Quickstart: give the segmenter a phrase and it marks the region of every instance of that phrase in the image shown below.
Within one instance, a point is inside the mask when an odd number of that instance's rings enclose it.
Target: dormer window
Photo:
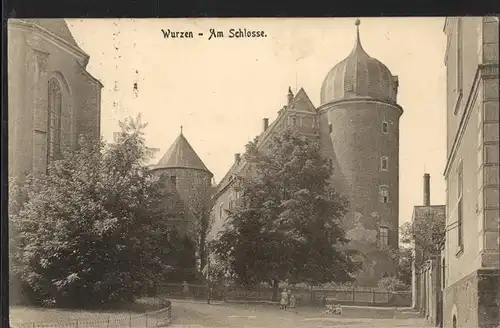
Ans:
[[[388,124],[385,120],[383,123],[382,121],[382,132],[383,134],[387,134],[388,132]]]
[[[382,156],[384,157],[381,157],[381,170],[384,171],[388,171],[388,158],[386,156]]]

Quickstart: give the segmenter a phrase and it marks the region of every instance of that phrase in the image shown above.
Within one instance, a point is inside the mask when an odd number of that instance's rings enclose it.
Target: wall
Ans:
[[[194,223],[195,219],[193,215],[193,211],[198,211],[208,204],[210,187],[211,187],[211,173],[202,170],[178,168],[161,168],[152,171],[159,175],[164,174],[169,177],[174,176],[176,177],[176,182],[175,186],[180,198],[185,205],[186,215],[186,219]]]

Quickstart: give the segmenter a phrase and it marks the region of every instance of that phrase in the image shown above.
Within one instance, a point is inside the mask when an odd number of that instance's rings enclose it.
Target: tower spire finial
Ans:
[[[358,17],[355,22],[355,24],[357,31],[357,43],[361,43],[360,42],[359,27],[361,23],[360,19]]]
[[[180,132],[182,135],[183,131],[183,127],[181,124],[180,128]]]
[[[351,54],[353,54],[357,52],[358,51],[364,52],[360,40],[360,36],[359,27],[361,23],[360,19],[358,17],[355,22],[356,30],[356,39],[354,49],[353,49]]]

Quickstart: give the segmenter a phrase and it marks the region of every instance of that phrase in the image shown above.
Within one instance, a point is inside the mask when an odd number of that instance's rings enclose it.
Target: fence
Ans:
[[[133,312],[102,315],[96,312],[94,318],[71,319],[46,322],[11,323],[10,328],[149,328],[162,327],[167,325],[172,321],[171,304],[170,300],[154,297],[156,298],[144,298],[137,301],[138,305],[146,305],[156,307],[158,309],[142,313]]]
[[[411,292],[392,292],[375,288],[364,288],[360,287],[356,288],[297,288],[291,287],[293,293],[297,300],[298,304],[307,305],[323,305],[326,298],[333,298],[337,303],[344,304],[390,306],[411,306]],[[257,288],[249,290],[234,286],[229,286],[213,285],[210,299],[216,300],[235,301],[272,301],[273,297],[273,288]],[[183,298],[204,299],[208,299],[208,289],[206,285],[194,284],[165,284],[159,289],[159,294],[164,295],[170,298]]]

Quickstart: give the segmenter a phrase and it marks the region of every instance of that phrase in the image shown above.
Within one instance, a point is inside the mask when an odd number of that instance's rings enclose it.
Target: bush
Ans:
[[[381,279],[378,283],[378,288],[383,289],[389,291],[400,291],[407,290],[409,287],[395,277],[389,276],[390,277],[385,277]]]

